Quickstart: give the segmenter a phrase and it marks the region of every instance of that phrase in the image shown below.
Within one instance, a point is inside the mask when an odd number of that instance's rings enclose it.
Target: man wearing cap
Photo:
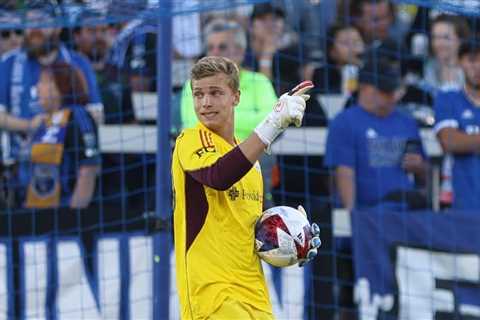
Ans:
[[[359,76],[359,90],[357,104],[339,114],[330,124],[326,150],[326,164],[335,169],[335,174],[341,205],[347,209],[371,207],[379,204],[384,201],[389,194],[400,191],[413,191],[415,186],[410,174],[415,175],[421,182],[425,176],[426,163],[418,128],[414,120],[396,110],[396,96],[395,92],[400,86],[400,72],[398,67],[392,62],[386,59],[370,59],[361,70]],[[415,142],[418,147],[416,151],[412,146]]]
[[[359,73],[358,99],[355,105],[343,111],[330,123],[326,147],[325,164],[333,170],[339,206],[349,210],[388,205],[392,209],[400,210],[419,209],[424,208],[426,203],[421,193],[416,190],[414,177],[424,183],[427,167],[417,125],[413,118],[396,110],[397,90],[401,85],[399,67],[389,59],[372,57],[372,60],[367,61]],[[339,277],[343,279],[342,283],[348,284],[340,288],[341,319],[352,319],[354,315],[353,290],[353,272],[352,261],[339,257],[337,264]],[[351,256],[350,239],[337,238],[337,250]]]
[[[436,97],[434,106],[436,121],[434,129],[444,152],[453,153],[454,161],[452,176],[452,180],[454,195],[453,208],[465,210],[476,210],[480,209],[480,100],[480,39],[476,38],[464,42],[461,46],[459,52],[459,61],[465,75],[465,84],[462,90],[440,92]]]

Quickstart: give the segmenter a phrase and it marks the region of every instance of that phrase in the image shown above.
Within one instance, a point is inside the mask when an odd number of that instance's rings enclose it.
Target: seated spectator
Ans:
[[[469,210],[475,213],[480,209],[480,158],[478,152],[480,144],[480,38],[463,41],[459,51],[459,62],[465,75],[465,86],[461,89],[439,92],[435,99],[435,112],[436,118],[435,131],[444,152],[453,154],[452,184],[453,188],[453,202],[452,207],[456,209]]]
[[[10,29],[1,29],[0,50],[0,55],[5,53],[11,50],[17,49],[21,47],[23,43],[23,35],[24,33],[22,28],[14,28]],[[5,13],[0,16],[0,23],[7,25],[21,25],[20,18],[15,16],[14,14],[7,14]]]
[[[273,64],[278,55],[279,51],[288,47],[295,42],[296,35],[286,30],[285,23],[285,12],[281,7],[268,3],[262,3],[254,6],[251,16],[251,28],[249,33],[248,46],[246,50],[243,66],[254,71],[262,73],[270,79],[273,79]]]
[[[156,63],[157,53],[157,39],[158,25],[156,21],[146,18],[136,18],[125,24],[115,40],[109,58],[109,63],[117,68],[127,75],[131,90],[135,92],[157,92],[157,67]],[[200,29],[200,14],[191,9],[198,6],[198,0],[191,0],[182,2],[174,1],[174,9],[181,11],[192,11],[187,14],[176,15],[173,19],[172,40],[172,83],[174,92],[179,91],[184,83],[188,78],[188,70],[201,52]],[[155,4],[138,4],[144,6],[148,16],[148,10],[158,10],[148,7]]]
[[[365,49],[365,45],[359,32],[355,27],[346,25],[334,25],[329,29],[327,37],[327,46],[325,63],[314,70],[312,80],[315,85],[315,89],[320,93],[347,93],[356,89],[358,70],[362,63],[363,56]],[[342,71],[344,67],[352,69],[352,79],[343,79]],[[347,81],[354,82],[349,84]]]
[[[402,43],[402,34],[396,26],[395,15],[395,6],[390,0],[356,0],[350,2],[349,10],[350,16],[344,19],[351,19],[351,21],[342,21],[347,24],[352,22],[360,31],[364,40],[368,46],[376,46],[380,43],[386,41],[393,41],[397,43]]]
[[[132,91],[126,75],[122,70],[123,69],[111,64],[108,58],[112,43],[111,37],[116,34],[117,27],[110,25],[89,25],[89,20],[99,18],[92,13],[85,11],[78,15],[77,19],[86,25],[74,27],[73,34],[74,48],[88,58],[96,74],[96,78],[100,89],[101,98],[104,104],[104,121],[106,124],[127,123],[131,123],[135,121],[132,98]]]
[[[421,143],[418,127],[413,119],[395,110],[395,91],[400,87],[400,70],[387,59],[375,59],[367,62],[360,71],[358,100],[355,106],[343,111],[330,123],[326,147],[325,164],[333,170],[339,206],[348,209],[363,209],[376,206],[387,205],[392,209],[401,210],[423,209],[427,206],[425,195],[417,187],[415,183],[424,186],[427,170],[427,164]],[[339,298],[341,310],[340,319],[355,319],[355,309],[353,301],[353,264],[351,260],[352,253],[350,239],[338,238],[338,257],[337,266],[341,285]]]
[[[59,207],[84,208],[90,204],[95,190],[96,178],[99,169],[100,159],[95,122],[83,106],[88,100],[86,81],[78,69],[64,62],[57,62],[42,68],[37,86],[39,97],[39,102],[46,114],[45,119],[33,134],[28,147],[30,152],[23,153],[30,156],[21,160],[18,175],[18,181],[20,188],[17,195],[22,206],[29,208],[55,208]]]
[[[424,68],[424,78],[426,83],[432,92],[435,93],[440,90],[459,89],[463,87],[464,81],[464,75],[462,69],[459,64],[458,57],[458,53],[461,41],[469,36],[469,28],[467,22],[462,17],[449,15],[445,14],[441,14],[434,19],[431,24],[431,57],[427,61]]]
[[[365,59],[374,59],[379,57],[400,64],[401,80],[399,90],[396,91],[397,111],[407,114],[417,120],[418,124],[422,126],[432,126],[434,121],[433,110],[433,97],[431,93],[423,87],[415,74],[415,70],[412,70],[416,64],[416,59],[408,55],[403,55],[406,53],[399,50],[398,45],[389,41],[385,41],[378,47],[365,52]],[[355,105],[358,97],[358,91],[354,91],[346,103],[346,107]]]

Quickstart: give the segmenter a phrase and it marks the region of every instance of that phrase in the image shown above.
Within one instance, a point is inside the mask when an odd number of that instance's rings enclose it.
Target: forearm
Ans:
[[[341,202],[343,207],[350,210],[354,207],[355,199],[355,190],[354,175],[354,171],[350,168],[343,166],[339,166],[336,170],[336,179],[335,179],[337,187]]]
[[[98,171],[98,166],[82,166],[79,171],[73,193],[70,202],[70,208],[84,208],[88,206],[92,199],[93,194],[95,189],[96,176]]]
[[[480,134],[474,134],[470,135],[453,128],[445,128],[438,133],[438,137],[441,145],[444,152],[448,153],[461,154],[479,152],[480,150]]]
[[[11,131],[28,131],[30,128],[30,121],[16,117],[4,112],[0,112],[0,128]]]

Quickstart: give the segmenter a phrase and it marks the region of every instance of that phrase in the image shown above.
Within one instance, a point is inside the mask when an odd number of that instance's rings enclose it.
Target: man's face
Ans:
[[[213,131],[220,132],[229,126],[233,128],[234,116],[234,107],[239,103],[240,91],[234,92],[228,85],[228,76],[222,73],[217,74],[217,75],[196,80],[192,80],[192,91],[193,95],[195,112],[200,122]]]
[[[50,28],[40,28],[36,26],[45,25],[47,26],[53,24],[54,20],[51,16],[40,11],[33,10],[33,11],[28,12],[27,17],[28,20],[35,24],[35,27],[25,29],[24,45],[29,55],[36,58],[46,55],[58,46],[60,29]]]
[[[341,65],[348,64],[361,65],[361,55],[364,53],[365,47],[364,43],[359,33],[356,29],[350,28],[352,29],[345,29],[338,32],[335,37],[334,42],[332,49],[330,53],[335,62]]]
[[[283,18],[277,15],[272,13],[268,13],[258,17],[254,18],[252,25],[252,31],[255,37],[263,39],[265,38],[271,41],[278,41],[282,37],[285,30],[285,22]]]
[[[476,52],[478,53],[465,54],[461,57],[460,62],[461,65],[465,74],[466,82],[467,85],[476,90],[480,90],[480,52]]]
[[[24,41],[24,45],[27,51],[31,56],[36,57],[42,56],[52,51],[52,49],[56,48],[58,44],[58,37],[59,31],[55,29],[51,28],[43,28],[41,29],[26,29],[25,34]]]
[[[219,56],[223,57],[228,58],[234,62],[239,66],[242,64],[245,52],[240,46],[236,44],[234,37],[234,33],[231,31],[223,31],[221,32],[216,32],[209,35],[207,41],[207,56]]]
[[[387,38],[389,33],[389,29],[393,22],[393,13],[391,12],[389,3],[387,1],[383,1],[379,0],[381,1],[377,3],[365,3],[362,8],[362,14],[358,22],[358,26],[367,40],[370,41],[378,39],[379,40],[383,40]]]
[[[369,111],[377,115],[382,116],[388,116],[394,109],[397,102],[397,96],[395,91],[391,92],[382,91],[375,86],[371,84],[361,84],[360,89],[359,96],[359,100],[363,106]]]
[[[93,62],[99,61],[103,60],[105,56],[108,49],[107,36],[107,26],[97,25],[99,26],[87,26],[83,27],[79,30],[75,36],[75,40],[78,50],[87,56]]]

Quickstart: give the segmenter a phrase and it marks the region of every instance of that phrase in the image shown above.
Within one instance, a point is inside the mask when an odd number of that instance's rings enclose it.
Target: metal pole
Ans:
[[[172,41],[172,0],[158,0],[158,26],[156,50],[156,84],[158,100],[157,125],[156,177],[156,216],[165,221],[169,222],[171,215],[171,178],[170,174],[171,158],[170,132],[171,84],[171,63]],[[154,300],[153,319],[169,319],[170,274],[171,231],[168,227],[167,229],[154,236],[154,282],[153,286],[154,290]]]

